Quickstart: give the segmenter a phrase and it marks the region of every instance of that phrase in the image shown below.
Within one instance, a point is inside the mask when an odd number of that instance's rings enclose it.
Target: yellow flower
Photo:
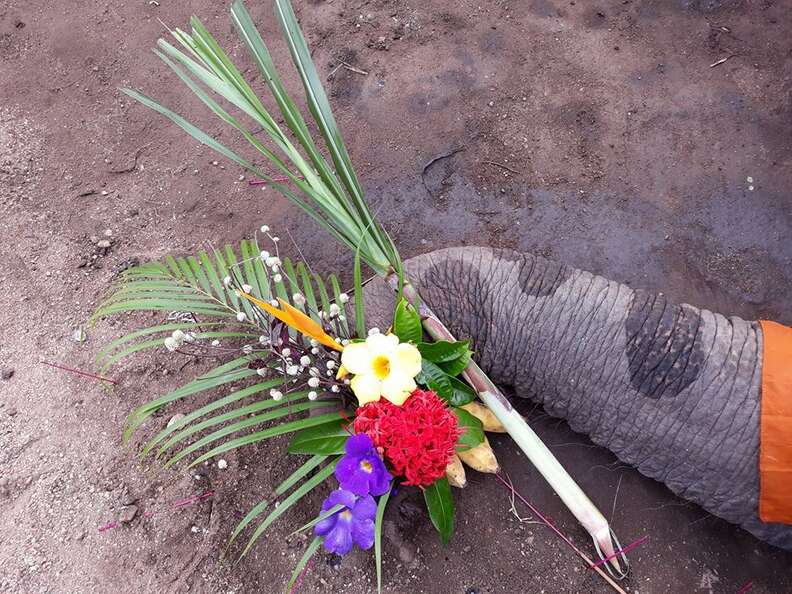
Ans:
[[[363,342],[348,344],[342,353],[341,359],[343,367],[354,375],[350,385],[361,405],[380,400],[381,396],[396,405],[401,405],[417,387],[414,379],[421,369],[421,354],[414,345],[407,343],[400,343],[398,337],[392,334],[373,334]]]

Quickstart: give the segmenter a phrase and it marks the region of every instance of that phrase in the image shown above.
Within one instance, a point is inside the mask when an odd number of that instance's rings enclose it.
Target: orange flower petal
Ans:
[[[294,321],[293,327],[305,335],[313,338],[329,348],[339,351],[343,351],[343,347],[336,342],[333,338],[326,333],[318,323],[302,312],[292,306],[287,302],[279,298],[278,301],[286,312],[291,316]]]

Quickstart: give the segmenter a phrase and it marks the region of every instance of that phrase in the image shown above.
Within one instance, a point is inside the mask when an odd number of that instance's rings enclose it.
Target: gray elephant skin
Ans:
[[[405,269],[426,302],[458,338],[471,338],[476,360],[497,384],[512,387],[517,395],[541,403],[549,414],[566,419],[573,430],[583,433],[646,476],[664,483],[677,495],[783,549],[792,550],[792,525],[763,523],[758,516],[759,476],[758,472],[762,335],[760,324],[672,302],[661,293],[653,294],[533,255],[486,248],[451,248],[416,257],[405,262]],[[393,293],[382,282],[367,286],[367,312],[392,312]]]

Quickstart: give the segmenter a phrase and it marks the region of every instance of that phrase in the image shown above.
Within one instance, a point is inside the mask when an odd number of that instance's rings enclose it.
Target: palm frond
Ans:
[[[168,257],[162,262],[149,263],[126,270],[111,288],[108,297],[99,305],[91,321],[111,315],[139,311],[179,312],[188,316],[190,321],[166,321],[115,339],[100,351],[97,358],[103,370],[130,355],[148,349],[162,346],[164,338],[175,330],[182,330],[197,341],[231,338],[254,340],[261,336],[260,314],[247,300],[239,298],[231,287],[226,287],[221,279],[231,277],[237,286],[249,285],[256,296],[267,302],[276,295],[319,321],[319,309],[313,285],[317,286],[322,295],[327,295],[326,282],[319,274],[310,279],[304,262],[293,263],[284,257],[283,268],[285,279],[274,280],[261,258],[261,251],[254,240],[242,240],[236,250],[230,244],[210,255],[205,250],[188,257]],[[294,294],[302,294],[306,300],[306,306],[294,299]],[[245,320],[238,324],[237,315],[245,312]],[[329,308],[329,300],[323,307],[326,312]],[[331,283],[336,277],[327,277]]]
[[[106,367],[143,350],[164,346],[164,338],[178,332],[189,335],[191,344],[218,339],[233,342],[254,342],[269,329],[271,322],[256,305],[235,293],[235,286],[257,294],[263,299],[278,296],[320,322],[329,307],[327,284],[332,282],[312,273],[304,263],[283,259],[279,275],[270,270],[256,241],[242,241],[237,248],[227,246],[210,254],[204,251],[194,256],[170,257],[129,269],[121,275],[95,313],[94,319],[120,313],[149,311],[175,317],[176,321],[158,320],[150,327],[137,330],[114,340],[99,353],[99,361]],[[311,411],[329,408],[336,400],[311,401],[306,391],[292,392],[277,400],[269,396],[270,390],[286,387],[286,376],[262,377],[260,355],[252,350],[228,348],[235,356],[176,389],[144,404],[130,414],[123,437],[127,441],[138,428],[160,410],[185,399],[209,394],[229,385],[232,392],[208,401],[179,417],[174,417],[141,447],[141,457],[153,454],[167,468],[183,461],[189,468],[232,450],[288,433],[337,421],[338,411],[312,416]],[[327,460],[327,456],[313,456],[276,489],[276,499],[293,489],[261,522],[248,543],[245,552],[276,519],[332,473],[334,462],[319,469]],[[232,535],[231,542],[253,521],[269,509],[266,500],[252,509]],[[322,295],[322,310],[316,297],[317,291]],[[277,366],[264,362],[264,369]],[[262,374],[269,376],[273,368]]]
[[[305,569],[310,559],[314,556],[321,546],[322,540],[320,537],[315,537],[306,549],[303,555],[295,567],[291,576],[287,584],[286,594],[290,594],[293,590],[299,577]]]
[[[361,258],[380,275],[400,268],[401,264],[395,246],[385,231],[375,220],[367,204],[317,72],[289,0],[275,0],[275,15],[282,28],[293,62],[301,77],[310,113],[316,123],[329,156],[329,160],[323,155],[297,105],[285,89],[268,49],[241,0],[236,0],[231,10],[233,24],[273,97],[286,128],[281,127],[245,79],[240,70],[199,20],[193,16],[190,33],[177,29],[171,32],[179,47],[160,39],[155,53],[217,118],[241,134],[251,148],[288,180],[288,185],[276,183],[252,161],[227,147],[177,113],[138,91],[122,89],[129,96],[173,121],[195,139],[263,179],[293,202],[341,242],[352,249],[360,248]],[[264,144],[221,102],[243,114],[266,133],[272,146]]]
[[[324,462],[329,457],[322,455],[313,455],[277,487],[274,494],[276,499],[284,494],[293,486],[305,477]],[[263,513],[272,502],[268,500],[263,500],[251,509],[235,528],[230,536],[227,548],[233,543],[246,527],[262,513]]]
[[[124,433],[124,440],[128,441],[131,436],[142,423],[163,407],[186,397],[242,380],[257,375],[257,371],[248,367],[251,357],[243,356],[217,367],[186,384],[135,409],[129,416]]]
[[[340,457],[338,457],[322,468],[312,477],[308,479],[288,496],[279,502],[278,506],[270,512],[258,526],[251,536],[241,554],[242,558],[246,555],[258,539],[269,526],[295,504],[316,487],[331,476]]]

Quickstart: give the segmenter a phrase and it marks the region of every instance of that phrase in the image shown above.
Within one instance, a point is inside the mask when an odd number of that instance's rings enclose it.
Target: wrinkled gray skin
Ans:
[[[517,395],[542,403],[549,414],[566,419],[574,430],[586,434],[643,474],[666,484],[673,492],[774,545],[792,550],[792,526],[762,523],[757,516],[760,391],[762,336],[759,324],[671,302],[662,294],[653,294],[535,256],[484,248],[453,248],[410,259],[405,268],[426,302],[458,338],[472,338],[477,361],[497,384],[513,386]],[[367,314],[376,313],[384,324],[392,311],[393,293],[382,283],[367,287]]]

